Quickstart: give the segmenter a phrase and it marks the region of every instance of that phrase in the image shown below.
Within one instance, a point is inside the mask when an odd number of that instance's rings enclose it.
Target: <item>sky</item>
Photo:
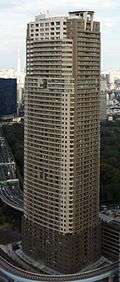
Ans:
[[[17,59],[18,47],[20,51],[22,70],[25,66],[25,56],[26,26],[28,22],[34,20],[34,16],[39,15],[39,13],[49,11],[50,16],[59,15],[67,15],[68,12],[72,10],[89,9],[95,11],[95,19],[101,21],[101,29],[102,47],[101,58],[102,56],[101,70],[104,72],[108,72],[112,70],[116,70],[120,69],[120,0],[56,0],[0,0],[0,68],[16,68],[17,64]]]

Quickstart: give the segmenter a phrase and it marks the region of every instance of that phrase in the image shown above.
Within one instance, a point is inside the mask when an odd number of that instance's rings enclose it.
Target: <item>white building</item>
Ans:
[[[113,90],[115,86],[115,80],[119,80],[120,78],[120,70],[116,70],[118,71],[111,71],[109,74],[109,75],[110,89]]]
[[[9,69],[1,69],[0,72],[0,78],[16,78],[17,76],[15,69],[11,68]]]

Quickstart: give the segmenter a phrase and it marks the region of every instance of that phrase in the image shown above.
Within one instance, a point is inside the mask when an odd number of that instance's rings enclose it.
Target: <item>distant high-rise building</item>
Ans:
[[[106,76],[102,75],[101,78],[101,83],[100,98],[100,119],[101,121],[105,121],[107,118],[107,111],[108,95],[108,90],[109,90],[107,81]]]
[[[23,108],[24,102],[24,85],[25,77],[25,73],[21,71],[20,56],[19,50],[18,52],[18,56],[17,71],[16,70],[11,68],[9,69],[0,69],[0,78],[4,78],[9,79],[7,78],[14,79],[12,78],[17,79],[17,111],[18,115],[21,114],[21,109]]]
[[[65,273],[73,273],[79,270],[83,267],[97,260],[100,255],[100,233],[99,210],[99,175],[100,157],[99,132],[100,110],[100,23],[93,20],[94,12],[90,11],[77,11],[70,12],[68,17],[46,17],[43,15],[36,17],[35,22],[28,23],[27,32],[27,65],[25,105],[25,151],[24,174],[24,211],[23,234],[23,248],[26,253],[36,259],[43,259],[46,264],[59,271]]]
[[[20,113],[22,104],[23,104],[24,89],[25,73],[21,72],[21,67],[20,52],[18,48],[18,55],[17,70],[17,106],[18,116]]]
[[[114,90],[115,86],[115,82],[116,80],[120,80],[120,70],[115,70],[117,71],[112,71],[109,73],[109,77],[110,89],[113,90]]]
[[[4,119],[13,118],[17,113],[17,82],[15,78],[0,78],[0,118]]]

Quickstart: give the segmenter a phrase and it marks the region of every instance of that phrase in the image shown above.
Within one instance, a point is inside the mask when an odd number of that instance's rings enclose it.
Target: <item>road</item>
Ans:
[[[23,212],[23,195],[21,190],[19,186],[19,180],[17,177],[16,170],[16,166],[14,158],[8,145],[3,135],[2,134],[2,130],[0,127],[0,197],[3,202],[12,207],[22,212]]]
[[[25,279],[21,281],[55,281],[59,282],[60,281],[80,281],[85,279],[85,281],[91,281],[91,279],[92,277],[92,281],[98,281],[115,273],[116,270],[117,272],[118,267],[118,263],[114,263],[114,264],[108,266],[104,266],[94,270],[90,270],[82,273],[77,274],[61,275],[47,275],[36,273],[29,272],[22,269],[17,266],[12,264],[13,263],[9,261],[11,260],[7,258],[6,254],[1,254],[0,257],[0,270],[2,270],[4,274],[5,273],[10,273],[11,276],[9,277],[13,277],[18,279],[17,281],[20,281],[19,279]],[[95,280],[93,280],[94,277]]]

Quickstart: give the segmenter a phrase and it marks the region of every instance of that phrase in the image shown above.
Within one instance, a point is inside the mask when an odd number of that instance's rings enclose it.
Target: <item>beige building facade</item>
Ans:
[[[82,268],[98,259],[100,255],[100,233],[99,210],[99,133],[100,109],[100,23],[93,20],[94,12],[90,11],[78,11],[69,13],[68,17],[47,17],[43,15],[36,17],[35,22],[29,23],[27,29],[27,62],[26,67],[27,71],[26,80],[25,111],[25,147],[24,178],[24,211],[23,234],[23,248],[26,253],[32,256],[36,259],[43,259],[46,264],[62,273],[73,273],[78,271]]]

